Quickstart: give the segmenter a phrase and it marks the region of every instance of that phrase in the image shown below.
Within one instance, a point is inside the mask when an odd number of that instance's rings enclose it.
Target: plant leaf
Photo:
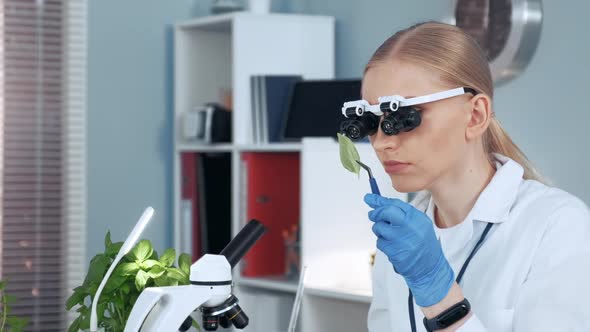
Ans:
[[[175,279],[168,276],[167,277],[167,273],[163,275],[155,280],[155,285],[159,287],[173,286],[177,286],[179,285],[179,281]]]
[[[145,271],[141,270],[139,270],[136,276],[135,281],[135,285],[137,290],[141,292],[145,287],[146,284],[150,277],[149,276]]]
[[[173,265],[175,260],[176,254],[174,249],[172,248],[168,248],[170,249],[165,250],[163,254],[161,255],[159,260],[165,267],[169,267]]]
[[[148,273],[149,277],[154,278],[152,279],[158,278],[163,275],[166,271],[166,269],[165,268],[158,265],[155,265]]]
[[[124,328],[119,328],[120,323],[115,319],[110,317],[105,319],[104,323],[105,331],[122,331],[123,329]]]
[[[107,282],[103,291],[103,294],[112,292],[116,290],[127,280],[127,276],[124,275],[112,274]]]
[[[191,256],[185,253],[184,253],[180,255],[178,259],[178,263],[180,270],[181,270],[188,275],[190,275],[190,267],[192,263]]]
[[[99,284],[98,282],[90,282],[86,287],[86,293],[92,296],[94,296],[95,295],[98,288]]]
[[[23,331],[28,322],[28,319],[12,316],[6,318],[6,322],[9,327],[8,331],[15,332],[19,332]]]
[[[93,282],[96,283],[100,283],[102,279],[106,272],[108,266],[111,262],[111,259],[103,254],[98,254],[91,260],[88,273],[86,277],[85,283],[89,283]]]
[[[171,279],[168,278],[164,275],[163,275],[158,278],[154,279],[154,282],[157,287],[162,287],[171,286],[170,281]]]
[[[70,310],[77,304],[82,304],[84,300],[84,299],[87,295],[85,291],[84,287],[80,286],[75,288],[73,294],[67,299],[66,304],[66,310]]]
[[[140,268],[138,264],[134,262],[129,262],[127,263],[122,263],[118,266],[117,267],[114,272],[113,275],[127,276],[134,275]]]
[[[189,276],[181,270],[177,268],[169,268],[167,272],[167,277],[177,281],[180,282],[185,282],[187,281]]]
[[[80,321],[80,328],[81,330],[85,330],[89,329],[90,325],[90,318],[91,316],[89,312],[82,316],[82,318]]]
[[[121,288],[120,288],[124,295],[125,294],[129,294],[130,290],[130,286],[126,283],[122,285]]]
[[[141,263],[150,258],[153,252],[153,248],[151,242],[148,240],[143,239],[145,240],[142,240],[133,248],[129,254],[132,259],[131,260]]]
[[[150,259],[154,260],[158,260],[158,256],[159,257],[157,252],[155,249],[150,257]]]
[[[344,168],[353,173],[360,175],[360,165],[356,161],[360,161],[360,157],[358,152],[353,142],[346,136],[339,133],[337,133],[338,138],[340,154],[340,159],[342,164]]]
[[[88,313],[89,309],[90,308],[85,305],[83,305],[79,307],[76,311],[77,312],[83,314],[84,314]]]
[[[112,244],[110,231],[107,231],[107,235],[106,233],[104,243],[105,247],[105,253],[111,245]]]
[[[105,253],[107,256],[115,258],[114,257],[117,255],[121,248],[123,244],[123,242],[115,242],[117,243],[112,243],[107,249]]]
[[[97,321],[103,321],[105,317],[105,313],[108,303],[104,302],[105,303],[99,303],[97,306]]]
[[[68,329],[68,332],[78,332],[80,329],[80,323],[82,316],[78,316],[70,325]]]
[[[17,297],[12,295],[9,295],[5,294],[4,297],[5,302],[9,305],[14,303],[17,302]]]
[[[151,259],[149,259],[140,264],[140,268],[145,271],[146,270],[148,270],[157,265],[158,266],[162,266],[162,262],[161,264],[158,260]]]

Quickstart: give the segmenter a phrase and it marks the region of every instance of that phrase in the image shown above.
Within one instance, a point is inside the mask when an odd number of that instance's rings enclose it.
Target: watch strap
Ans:
[[[471,309],[471,305],[467,299],[463,299],[461,302],[457,303],[444,311],[435,317],[428,319],[425,317],[423,321],[425,327],[428,332],[444,329],[454,324],[458,321],[465,317],[469,313]]]

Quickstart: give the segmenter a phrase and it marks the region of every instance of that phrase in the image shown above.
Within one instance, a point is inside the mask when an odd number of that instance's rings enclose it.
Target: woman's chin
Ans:
[[[390,176],[393,188],[398,192],[403,193],[417,192],[424,189],[424,183],[418,179],[402,176]]]

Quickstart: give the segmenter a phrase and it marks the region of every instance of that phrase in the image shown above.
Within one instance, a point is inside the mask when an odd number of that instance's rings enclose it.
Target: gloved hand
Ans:
[[[385,253],[397,273],[403,277],[414,296],[416,303],[423,307],[431,306],[439,302],[446,296],[454,282],[454,273],[443,253],[440,243],[436,237],[432,222],[429,217],[409,204],[397,199],[392,199],[373,194],[367,194],[363,200],[374,210],[369,212],[369,219],[374,222],[372,229],[377,237],[377,248]]]

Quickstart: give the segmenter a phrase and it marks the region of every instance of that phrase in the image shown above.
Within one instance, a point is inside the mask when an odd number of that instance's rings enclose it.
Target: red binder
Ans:
[[[300,162],[298,153],[244,153],[242,157],[244,162],[246,179],[246,212],[247,220],[256,219],[268,228],[267,232],[251,249],[244,257],[242,275],[247,277],[280,276],[285,275],[285,246],[281,231],[291,229],[293,225],[299,225],[300,211]]]
[[[183,153],[181,156],[181,172],[182,176],[181,178],[182,198],[183,202],[190,201],[191,206],[192,232],[192,260],[195,261],[202,256],[202,251],[199,218],[199,206],[198,202],[199,198],[197,183],[197,165],[196,161],[199,155],[195,153]]]

